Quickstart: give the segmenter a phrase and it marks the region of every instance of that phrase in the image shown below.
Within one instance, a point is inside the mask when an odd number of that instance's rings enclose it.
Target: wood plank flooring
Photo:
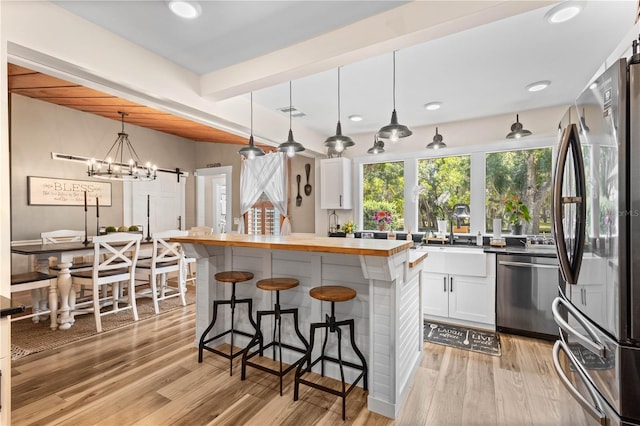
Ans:
[[[425,353],[409,394],[396,422],[366,410],[366,393],[357,388],[347,399],[347,421],[343,423],[341,417],[341,403],[338,398],[305,386],[300,388],[300,400],[293,403],[293,372],[285,377],[284,397],[280,397],[277,377],[252,369],[248,370],[247,381],[240,381],[239,357],[234,366],[234,376],[228,376],[228,360],[206,352],[203,364],[197,364],[197,349],[193,346],[195,314],[193,304],[136,324],[12,362],[12,425],[25,425],[328,425],[336,424],[373,425],[595,425],[564,389],[553,371],[550,343],[515,336],[501,335],[503,356],[496,357],[425,343]]]

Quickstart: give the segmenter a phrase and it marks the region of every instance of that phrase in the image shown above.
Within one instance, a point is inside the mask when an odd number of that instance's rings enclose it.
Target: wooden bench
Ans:
[[[48,309],[42,311],[37,307],[32,307],[32,313],[15,317],[12,317],[11,321],[35,317],[48,314],[51,316],[52,329],[56,329],[57,307],[58,303],[57,296],[57,275],[38,272],[33,272],[15,274],[11,276],[11,293],[33,290],[43,288],[48,288],[49,304]]]

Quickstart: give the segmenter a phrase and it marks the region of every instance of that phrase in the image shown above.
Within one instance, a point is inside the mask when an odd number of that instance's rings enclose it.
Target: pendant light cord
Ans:
[[[338,122],[340,122],[340,67],[338,67],[338,82],[337,80],[338,86]]]
[[[251,92],[250,95],[250,121],[251,131],[250,133],[252,137],[253,135],[253,92]]]
[[[393,108],[395,112],[396,106],[396,52],[394,49],[393,54]]]
[[[291,79],[289,83],[290,89],[290,106],[289,110],[290,122],[290,131],[292,128],[292,84]]]
[[[127,112],[119,112],[121,111],[117,112],[121,115],[122,133],[124,133],[124,117],[129,114],[125,113]]]

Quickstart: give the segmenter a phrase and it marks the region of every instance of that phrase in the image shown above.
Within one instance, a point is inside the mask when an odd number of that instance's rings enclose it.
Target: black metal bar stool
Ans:
[[[335,314],[335,302],[347,301],[353,299],[357,294],[355,290],[342,286],[323,286],[310,289],[310,296],[318,300],[331,302],[331,315],[325,315],[325,322],[311,323],[310,328],[310,341],[308,351],[296,370],[294,392],[294,401],[298,400],[300,383],[333,394],[342,398],[342,419],[346,420],[346,397],[361,379],[363,379],[363,390],[368,391],[367,368],[366,360],[358,348],[355,341],[355,320],[351,319],[336,321]],[[341,391],[312,382],[303,378],[304,374],[308,373],[315,364],[321,361],[321,375],[324,376],[324,364],[326,360],[339,364],[341,380]],[[341,337],[343,326],[348,326],[351,344],[354,351],[361,361],[362,365],[342,360]],[[315,337],[315,330],[321,328],[327,328],[321,354],[315,361],[311,360]],[[329,333],[337,333],[338,345],[338,358],[327,356],[325,352]],[[357,377],[347,388],[344,376],[344,365],[362,372]]]
[[[302,354],[306,354],[309,345],[299,329],[297,308],[281,309],[280,302],[280,290],[288,290],[297,287],[299,283],[298,279],[288,278],[269,278],[258,281],[256,286],[263,290],[276,292],[276,302],[273,310],[265,310],[257,312],[257,326],[255,335],[245,350],[242,359],[242,370],[241,379],[245,381],[246,375],[246,367],[250,366],[279,377],[280,391],[281,397],[283,393],[283,376],[293,369],[302,361],[303,357],[293,363],[283,370],[282,353],[282,347]],[[304,348],[298,347],[282,342],[281,321],[281,316],[286,314],[292,314],[294,330],[300,340],[303,344]],[[250,359],[257,356],[263,357],[263,351],[270,347],[272,347],[272,359],[276,361],[276,346],[278,350],[279,370],[273,369],[257,363],[250,361]],[[272,341],[265,346],[261,329],[261,322],[263,317],[269,315],[274,315],[274,323]],[[258,351],[250,353],[250,349],[256,345],[259,345]]]
[[[233,359],[241,355],[244,350],[233,353],[234,338],[234,334],[244,335],[253,338],[255,333],[250,333],[235,329],[235,308],[237,304],[248,304],[248,317],[255,330],[257,327],[252,317],[252,298],[240,299],[236,299],[236,283],[249,281],[254,277],[253,273],[242,271],[227,271],[214,274],[216,281],[232,284],[232,294],[230,299],[226,300],[214,300],[213,305],[213,317],[211,322],[202,335],[199,343],[198,362],[201,363],[203,358],[203,350],[207,350],[224,357],[230,360],[230,375],[232,375],[233,363]],[[218,305],[230,305],[231,309],[231,328],[213,337],[207,339],[206,336],[213,328],[217,318]],[[230,353],[226,353],[206,345],[209,343],[226,335],[231,333],[231,346]]]

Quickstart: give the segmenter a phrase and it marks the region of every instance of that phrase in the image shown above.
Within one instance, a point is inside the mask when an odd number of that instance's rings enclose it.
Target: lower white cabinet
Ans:
[[[423,266],[423,311],[426,318],[448,320],[448,322],[473,323],[485,324],[495,326],[495,255],[480,252],[484,257],[485,267],[483,271],[481,276],[467,275],[467,271],[474,272],[463,267],[464,263],[456,262],[457,266],[447,261],[448,253],[436,253],[433,257],[434,263],[430,266],[429,261],[432,256],[431,251]],[[440,257],[444,257],[444,262],[440,261]],[[456,273],[450,272],[456,269]]]

